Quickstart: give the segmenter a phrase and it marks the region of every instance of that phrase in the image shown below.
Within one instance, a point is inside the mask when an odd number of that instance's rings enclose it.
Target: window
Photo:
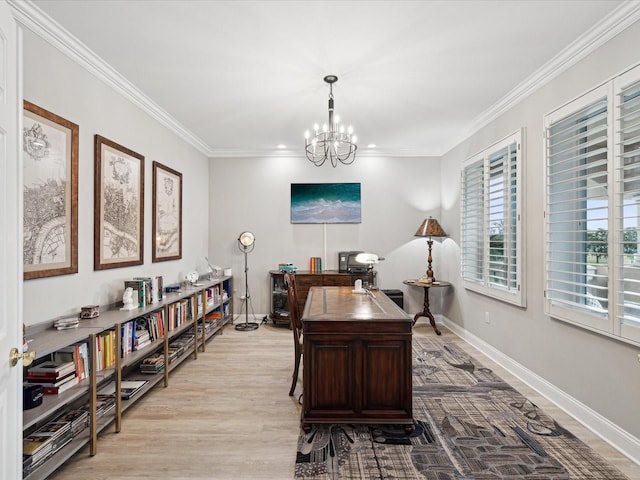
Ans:
[[[518,131],[466,161],[462,173],[461,230],[462,234],[461,273],[466,288],[521,306],[525,305],[524,289],[522,283],[521,200],[522,132]]]
[[[553,112],[545,117],[546,200],[545,221],[545,310],[549,315],[610,335],[640,343],[640,258],[638,250],[638,233],[640,218],[640,68],[636,68],[599,87]]]

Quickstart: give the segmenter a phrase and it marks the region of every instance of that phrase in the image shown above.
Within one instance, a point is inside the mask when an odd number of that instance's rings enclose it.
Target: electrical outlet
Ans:
[[[485,324],[490,324],[491,322],[490,315],[488,311],[486,311],[485,314]]]

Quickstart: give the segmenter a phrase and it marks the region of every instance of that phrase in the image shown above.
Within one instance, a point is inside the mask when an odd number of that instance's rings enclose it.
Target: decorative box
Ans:
[[[32,385],[23,385],[23,410],[34,408],[42,404],[43,398],[43,386],[34,384]]]
[[[81,307],[81,311],[80,318],[85,319],[89,319],[94,318],[99,316],[99,306],[97,305],[89,305],[91,306],[87,306]]]

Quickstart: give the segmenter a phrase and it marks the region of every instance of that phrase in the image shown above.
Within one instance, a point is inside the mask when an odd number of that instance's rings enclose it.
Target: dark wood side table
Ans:
[[[437,335],[442,335],[436,325],[434,315],[430,312],[429,297],[429,288],[442,288],[451,286],[451,283],[443,281],[439,281],[431,284],[419,283],[419,279],[410,279],[408,280],[404,280],[403,283],[410,286],[421,287],[424,289],[424,301],[423,310],[415,315],[412,324],[414,326],[419,317],[429,317],[430,323]]]

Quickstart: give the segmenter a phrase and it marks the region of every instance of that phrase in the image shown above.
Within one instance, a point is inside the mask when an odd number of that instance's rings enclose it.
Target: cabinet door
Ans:
[[[411,351],[411,343],[405,339],[400,338],[396,339],[362,339],[362,362],[363,382],[362,415],[380,418],[400,416],[405,417],[411,415]]]
[[[303,398],[305,415],[317,418],[325,418],[353,416],[357,408],[356,402],[359,396],[357,390],[354,386],[358,384],[356,374],[359,362],[358,347],[358,341],[340,336],[333,336],[311,335],[304,338],[304,371],[304,390],[305,394]]]

